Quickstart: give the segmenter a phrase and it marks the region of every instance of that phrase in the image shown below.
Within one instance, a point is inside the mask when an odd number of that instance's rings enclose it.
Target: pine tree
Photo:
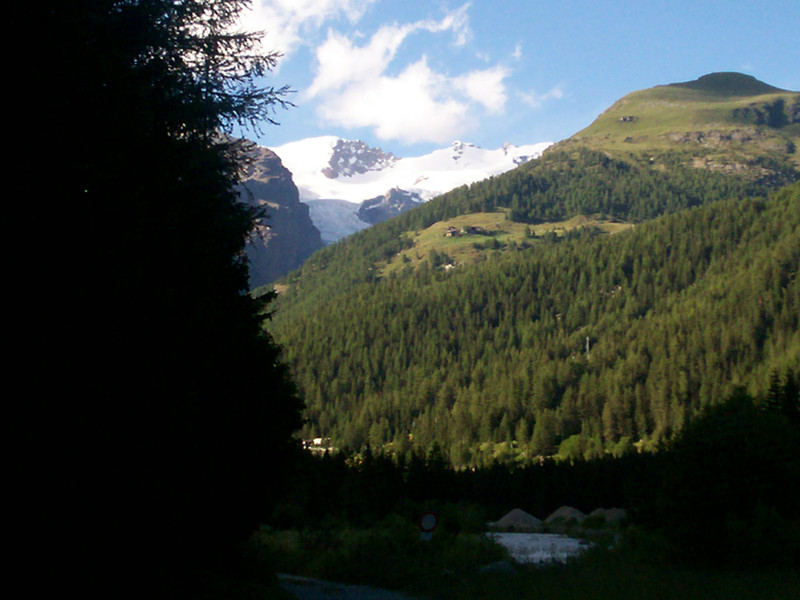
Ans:
[[[276,53],[259,53],[256,34],[233,33],[244,0],[90,0],[52,4],[47,16],[49,49],[61,65],[49,80],[65,94],[44,116],[49,135],[64,152],[35,199],[63,229],[48,282],[70,286],[50,335],[61,394],[73,399],[53,409],[66,447],[76,450],[63,458],[73,490],[80,472],[95,493],[80,487],[81,512],[72,515],[88,541],[131,575],[119,585],[155,586],[157,576],[169,572],[173,584],[234,559],[237,546],[260,523],[292,454],[290,435],[299,425],[300,401],[273,339],[263,331],[265,304],[247,294],[247,264],[242,250],[257,216],[239,202],[236,188],[249,147],[245,142],[228,137],[234,126],[270,122],[273,110],[285,105],[286,89],[259,88],[255,81],[275,65]],[[90,522],[98,525],[96,538],[88,537]]]

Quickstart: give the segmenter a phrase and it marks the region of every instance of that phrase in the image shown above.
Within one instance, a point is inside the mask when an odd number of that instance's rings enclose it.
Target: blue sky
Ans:
[[[269,148],[311,136],[330,135],[361,140],[401,156],[418,155],[459,140],[494,149],[507,142],[518,145],[565,139],[591,123],[598,114],[628,92],[661,84],[685,81],[716,71],[739,71],[784,89],[800,90],[800,0],[611,1],[547,0],[429,0],[252,0],[252,8],[242,20],[245,29],[266,31],[265,48],[284,52],[277,68],[265,82],[273,86],[291,85],[295,107],[275,114],[280,126],[264,126],[262,136],[249,131],[246,136]]]

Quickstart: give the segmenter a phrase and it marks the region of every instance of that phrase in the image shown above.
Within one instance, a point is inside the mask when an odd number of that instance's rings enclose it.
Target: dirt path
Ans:
[[[282,588],[295,596],[300,600],[414,600],[398,592],[384,590],[367,586],[342,584],[292,575],[278,574],[279,581]]]

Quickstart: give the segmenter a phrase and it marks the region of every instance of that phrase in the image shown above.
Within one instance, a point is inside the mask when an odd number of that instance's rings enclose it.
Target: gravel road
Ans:
[[[282,588],[294,595],[300,600],[414,600],[401,593],[360,585],[349,585],[291,575],[279,574],[279,581]]]

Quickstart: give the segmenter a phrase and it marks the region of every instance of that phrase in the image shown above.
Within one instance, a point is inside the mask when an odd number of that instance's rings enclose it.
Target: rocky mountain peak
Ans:
[[[385,152],[379,148],[371,147],[359,140],[353,141],[339,139],[333,148],[329,163],[322,171],[325,176],[331,179],[341,176],[350,177],[356,174],[363,174],[369,171],[379,171],[392,166],[397,159],[392,153]]]
[[[249,262],[249,282],[251,289],[267,284],[301,265],[315,251],[323,247],[320,233],[311,220],[308,207],[299,200],[298,190],[293,181],[291,172],[283,165],[281,159],[271,150],[261,147],[254,147],[246,171],[239,188],[240,200],[246,204],[264,212],[264,217],[259,219],[246,245],[245,251]]]
[[[478,148],[473,144],[467,143],[460,141],[455,141],[451,144],[452,154],[453,161],[457,161],[463,156],[465,149],[470,148]]]
[[[423,200],[418,194],[397,188],[393,188],[383,195],[364,201],[360,206],[357,215],[363,221],[370,224],[374,224],[381,222],[398,215],[420,204]]]

